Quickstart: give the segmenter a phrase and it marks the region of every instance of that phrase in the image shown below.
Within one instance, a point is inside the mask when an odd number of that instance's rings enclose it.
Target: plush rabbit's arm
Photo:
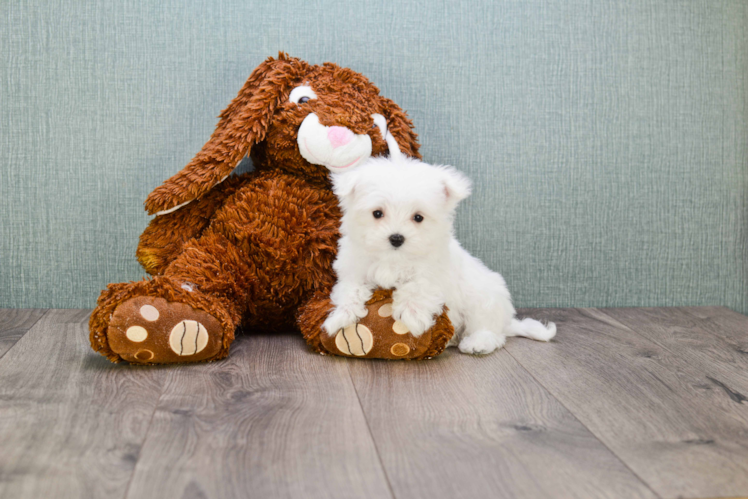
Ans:
[[[159,275],[181,253],[184,245],[187,241],[200,236],[210,223],[215,213],[224,203],[242,184],[246,177],[246,176],[232,176],[201,198],[170,213],[155,217],[141,235],[136,254],[138,261],[150,275]]]

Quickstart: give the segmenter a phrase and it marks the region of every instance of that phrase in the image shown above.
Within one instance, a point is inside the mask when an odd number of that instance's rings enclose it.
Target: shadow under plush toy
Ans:
[[[101,294],[90,320],[91,347],[116,363],[122,360],[140,364],[175,363],[216,360],[227,356],[238,325],[253,331],[277,331],[297,327],[314,350],[324,353],[366,358],[419,359],[441,354],[454,330],[444,312],[433,328],[418,338],[397,329],[390,312],[391,292],[378,290],[368,304],[369,314],[356,325],[351,325],[334,336],[320,335],[322,323],[332,307],[328,297],[335,281],[332,264],[336,256],[340,213],[327,173],[343,172],[388,151],[386,139],[394,140],[406,155],[419,158],[417,138],[405,113],[359,73],[333,64],[313,65],[281,53],[277,59],[269,58],[253,72],[238,95],[222,113],[212,137],[189,164],[150,194],[144,204],[149,213],[156,215],[140,238],[136,257],[153,279],[109,285]],[[239,161],[250,154],[256,171],[229,177]]]

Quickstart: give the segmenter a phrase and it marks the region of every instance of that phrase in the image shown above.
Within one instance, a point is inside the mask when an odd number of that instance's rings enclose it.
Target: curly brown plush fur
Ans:
[[[372,157],[389,151],[379,129],[373,125],[372,113],[384,115],[389,130],[405,154],[419,158],[417,137],[406,114],[393,102],[379,95],[379,90],[362,75],[330,63],[312,65],[281,53],[277,59],[269,58],[256,68],[238,95],[221,114],[219,122],[209,141],[186,167],[153,191],[144,204],[150,214],[169,211],[153,219],[141,237],[136,256],[148,273],[156,276],[150,281],[109,285],[102,293],[90,321],[92,347],[115,362],[123,358],[111,348],[107,336],[112,315],[127,302],[137,317],[132,300],[139,297],[162,298],[153,308],[165,308],[164,304],[183,303],[212,315],[223,328],[222,332],[208,331],[208,335],[222,335],[224,348],[214,359],[226,356],[237,326],[242,325],[257,330],[280,330],[295,326],[296,313],[316,295],[326,298],[335,282],[332,264],[336,254],[340,213],[325,166],[310,163],[301,156],[297,143],[298,128],[309,113],[315,113],[322,125],[346,127],[356,134],[368,134],[372,144]],[[310,84],[319,98],[300,104],[288,102],[292,88]],[[256,171],[236,177],[227,177],[247,153],[251,156]],[[149,336],[167,337],[171,332],[156,329],[143,322]],[[158,352],[151,362],[160,362]]]

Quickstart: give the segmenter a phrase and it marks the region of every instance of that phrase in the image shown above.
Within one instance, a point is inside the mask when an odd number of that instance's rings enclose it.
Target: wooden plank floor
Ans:
[[[209,364],[162,367],[115,366],[89,349],[86,310],[0,310],[0,497],[668,497],[748,497],[748,318],[721,307],[637,309],[527,309],[520,314],[555,321],[559,327],[557,338],[547,344],[512,337],[504,350],[484,357],[463,356],[453,349],[429,362],[396,362],[353,360],[311,354],[297,334],[238,336],[228,360]]]

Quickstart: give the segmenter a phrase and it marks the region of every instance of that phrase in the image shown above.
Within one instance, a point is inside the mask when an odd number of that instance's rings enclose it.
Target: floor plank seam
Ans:
[[[9,349],[0,355],[0,363],[4,357],[17,346],[20,340],[30,331],[44,318],[48,315],[51,309],[46,309],[42,315],[31,325],[27,328],[25,332],[19,337]]]
[[[566,409],[573,418],[593,436],[614,456],[619,460],[624,467],[628,470],[657,498],[663,498],[658,492],[635,471],[616,453],[608,445],[602,438],[595,433],[579,419],[575,413],[569,408],[547,387],[539,380],[535,376],[530,370],[526,367],[505,347],[505,349],[510,356],[527,372],[532,379],[547,391],[549,395],[557,401],[559,405]]]
[[[350,370],[350,366],[345,366],[349,375],[349,378],[354,389],[364,421],[366,425],[381,467],[387,483],[388,489],[393,499],[397,498],[394,493],[394,489],[393,488],[382,458],[375,438],[371,430],[368,419],[359,395],[358,390]]]
[[[148,426],[138,452],[138,458],[133,466],[133,468],[124,493],[123,499],[129,498],[129,491],[132,485],[136,471],[140,461],[143,449],[150,435],[154,418],[166,389],[167,381],[164,379],[161,390],[148,423]]]

